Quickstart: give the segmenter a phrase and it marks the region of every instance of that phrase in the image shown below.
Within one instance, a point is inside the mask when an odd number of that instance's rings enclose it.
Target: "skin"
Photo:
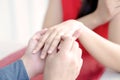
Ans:
[[[38,41],[43,34],[44,34],[46,30],[42,30],[41,32],[37,32],[30,40],[29,42],[25,53],[21,59],[23,62],[27,72],[30,79],[35,76],[39,74],[43,73],[44,66],[45,62],[45,60],[42,60],[39,56],[41,52],[37,52],[39,53],[33,55],[32,52],[35,46],[37,45]]]
[[[44,24],[43,25],[44,27],[49,28],[49,30],[42,40],[41,39],[42,43],[43,44],[38,44],[33,52],[34,53],[35,53],[45,44],[44,50],[43,51],[41,55],[44,59],[48,50],[48,53],[50,53],[56,48],[52,46],[56,44],[58,44],[60,40],[60,36],[65,34],[67,35],[69,35],[67,34],[72,35],[73,32],[75,32],[75,28],[73,25],[69,27],[64,27],[52,26],[54,25],[62,22],[62,13],[61,4],[60,0],[51,0],[49,4],[48,10],[46,15]],[[95,29],[98,26],[105,23],[106,22],[111,20],[114,16],[118,14],[120,10],[119,5],[120,5],[118,0],[110,0],[112,1],[106,0],[99,0],[97,9],[92,13],[88,15],[77,20],[78,21],[84,23],[87,27],[91,29]],[[78,29],[76,26],[76,30]],[[56,16],[53,15],[56,14]],[[73,27],[74,27],[74,28],[70,28]],[[54,4],[56,5],[53,5]],[[71,22],[72,24],[72,21]]]
[[[97,26],[105,23],[106,22],[111,20],[115,15],[119,13],[120,9],[119,10],[120,3],[119,5],[119,0],[99,0],[98,3],[97,9],[92,13],[83,17],[78,19],[78,21],[79,21],[85,24],[88,28],[93,29],[97,27]],[[62,16],[63,16],[62,12],[63,14],[62,9],[61,0],[49,0],[49,3],[45,18],[43,25],[43,28],[49,28],[53,26],[62,22]]]
[[[78,30],[80,25],[75,21],[73,23],[73,20],[69,20],[71,21],[67,21],[60,24],[51,28],[50,30],[45,33],[45,36],[44,34],[40,40],[38,40],[42,43],[37,45],[39,45],[39,48],[38,46],[37,50],[42,48],[44,44],[44,41],[47,43],[44,47],[41,54],[41,58],[45,58],[47,52],[46,51],[47,48],[48,50],[50,42],[54,41],[52,42],[55,42],[51,44],[51,49],[53,49],[48,51],[49,53],[53,53],[51,52],[55,49],[53,48],[56,48],[59,43],[61,39],[61,36],[64,35],[69,36],[73,35],[76,30]],[[68,26],[70,26],[65,29],[63,28],[65,27]],[[54,33],[51,34],[51,32],[53,32],[54,30]],[[73,24],[74,23],[76,24]],[[73,27],[74,26],[76,27]]]
[[[57,18],[54,18],[55,16],[52,15],[52,11],[54,11],[54,9],[52,7],[48,8],[52,10],[51,11],[49,15],[49,12],[50,10],[48,10],[48,13],[45,19],[46,20],[44,24],[44,25],[48,27],[48,33],[51,33],[46,36],[46,35],[41,39],[44,39],[43,45],[38,44],[35,49],[35,54],[38,50],[39,52],[39,48],[44,45],[44,46],[48,46],[47,48],[45,47],[43,48],[44,50],[41,55],[43,59],[44,57],[45,59],[46,53],[51,53],[56,47],[56,46],[59,42],[62,33],[62,35],[71,34],[68,36],[73,36],[74,31],[80,30],[78,32],[80,33],[79,40],[81,43],[91,55],[95,58],[105,66],[110,68],[116,71],[120,72],[120,68],[119,70],[120,64],[119,65],[120,59],[119,60],[120,53],[120,47],[119,43],[120,43],[119,33],[120,33],[119,29],[120,25],[118,21],[120,21],[119,19],[120,12],[119,14],[120,9],[119,5],[120,5],[118,0],[99,0],[98,6],[96,10],[92,13],[86,16],[79,19],[77,20],[79,21],[73,20],[69,20],[58,25],[55,25],[56,24],[62,22],[60,18],[57,23],[55,19]],[[90,30],[96,28],[96,26],[100,25],[106,22],[108,21],[110,22],[109,27],[109,31],[108,36],[109,34],[109,40],[107,40],[103,38],[97,34]],[[52,2],[55,0],[52,0],[49,6],[52,6]],[[52,21],[50,17],[49,19],[49,16],[53,17]],[[63,14],[58,14],[58,16],[61,16]],[[55,36],[54,35],[55,33],[59,33]],[[55,44],[55,45],[51,47],[53,48],[49,47],[52,45]],[[61,6],[59,5],[58,5],[59,7]],[[55,9],[57,7],[56,5]],[[104,14],[105,16],[102,15]],[[84,25],[81,24],[83,23]],[[49,27],[52,26],[54,27]],[[78,28],[79,25],[79,30]],[[54,24],[55,26],[53,26]],[[60,31],[61,29],[61,33]],[[73,30],[73,34],[72,32]],[[73,27],[75,28],[72,28]],[[59,32],[56,32],[57,31]],[[46,37],[46,40],[45,38]]]
[[[120,55],[120,47],[119,43],[113,42],[109,40],[107,40],[100,36],[94,32],[92,31],[88,28],[83,25],[84,26],[80,25],[82,26],[81,29],[82,30],[77,31],[81,34],[79,38],[79,39],[84,46],[87,50],[88,52],[89,50],[89,53],[101,63],[105,66],[114,70],[118,72],[120,72],[120,63],[119,65],[120,57],[119,59]],[[113,40],[120,42],[119,37]],[[119,25],[119,28],[117,27],[119,30],[120,26]],[[119,32],[120,31],[116,32],[119,33]]]
[[[97,8],[94,12],[83,17],[78,19],[78,21],[82,22],[83,24],[84,22],[84,26],[85,25],[89,28],[93,30],[94,29],[100,25],[105,23],[109,21],[117,15],[120,11],[120,6],[119,8],[120,5],[119,0],[98,0],[98,4]]]
[[[78,45],[78,43],[73,39],[75,38],[69,37],[64,37],[61,42],[60,45],[62,46],[57,53],[57,48],[53,53],[53,54],[47,56],[46,61],[44,73],[44,80],[75,80],[79,74],[82,64],[81,54],[82,52]]]
[[[45,73],[44,74],[44,80],[56,80],[60,79],[61,76],[58,75],[63,75],[62,80],[75,80],[78,75],[82,65],[82,59],[80,58],[81,56],[82,51],[81,50],[79,47],[77,42],[76,42],[74,37],[65,37],[65,36],[63,37],[59,46],[60,46],[59,51],[57,51],[57,48],[54,52],[53,55],[50,56],[50,55],[45,59],[44,60],[39,57],[41,53],[41,51],[36,54],[32,54],[32,51],[36,45],[37,45],[39,40],[41,39],[43,34],[48,30],[45,29],[41,30],[42,31],[36,33],[30,40],[27,48],[25,53],[21,59],[23,62],[26,70],[30,79],[35,76],[39,74]],[[61,65],[62,65],[62,66],[64,70],[60,70],[62,69],[58,66]],[[75,33],[77,34],[73,35],[77,37],[79,34],[80,33]],[[56,73],[57,70],[60,73]],[[68,71],[70,72],[66,72],[66,70]],[[64,76],[63,74],[64,72]],[[56,65],[57,64],[59,65]]]

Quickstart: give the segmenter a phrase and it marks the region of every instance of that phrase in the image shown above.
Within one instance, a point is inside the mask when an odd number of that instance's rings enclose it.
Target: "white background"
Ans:
[[[36,32],[41,29],[45,13],[45,12],[47,8],[48,0],[0,0],[0,59],[1,59],[15,51],[25,46],[28,42],[28,41],[32,35]]]
[[[23,44],[26,44],[31,36],[37,31],[41,29],[43,20],[45,13],[47,5],[48,0],[0,0],[0,42],[6,41],[9,42],[15,42]]]

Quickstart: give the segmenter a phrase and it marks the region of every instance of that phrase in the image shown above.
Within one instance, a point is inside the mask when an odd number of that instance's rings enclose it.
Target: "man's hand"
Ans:
[[[32,54],[33,49],[34,49],[42,35],[46,32],[46,29],[45,29],[41,31],[36,33],[30,40],[26,51],[24,55],[21,59],[22,59],[24,64],[29,77],[30,78],[34,77],[34,76],[43,72],[44,64],[45,61],[41,59],[40,58],[40,52],[39,50],[38,54]]]
[[[44,80],[75,80],[77,77],[80,71],[82,64],[81,54],[82,52],[78,45],[77,41],[76,43],[75,40],[71,37],[64,37],[59,46],[59,50],[56,49],[52,54],[47,56],[45,65],[44,74]]]

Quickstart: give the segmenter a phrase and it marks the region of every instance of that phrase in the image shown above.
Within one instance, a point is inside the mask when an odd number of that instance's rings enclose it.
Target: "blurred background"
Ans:
[[[39,30],[40,30],[40,29],[42,25],[43,19],[45,12],[46,8],[47,0],[0,0],[0,40],[4,41],[8,41],[19,42],[25,44],[30,36],[35,32]]]
[[[22,47],[27,45],[28,41],[32,35],[36,32],[41,29],[44,18],[45,13],[47,8],[48,0],[0,0],[0,54],[4,54],[2,55],[4,56],[9,53],[21,48]],[[0,57],[2,57],[1,55]]]

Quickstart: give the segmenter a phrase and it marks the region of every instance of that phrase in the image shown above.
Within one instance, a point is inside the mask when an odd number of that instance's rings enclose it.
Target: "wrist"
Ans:
[[[29,60],[25,57],[24,56],[20,59],[22,60],[24,65],[29,78],[30,79],[36,75],[34,68],[33,64],[32,66],[31,63],[30,58]]]
[[[28,75],[29,79],[32,78],[33,74],[32,73],[31,66],[30,68],[29,63],[27,59],[23,57],[20,59],[22,60],[26,71]]]
[[[37,75],[42,73],[44,69],[44,62],[45,64],[44,60],[40,59],[39,54],[31,54],[30,56],[29,52],[26,52],[22,58],[20,59],[22,60],[25,67],[27,73],[29,77],[30,78],[31,78]]]

